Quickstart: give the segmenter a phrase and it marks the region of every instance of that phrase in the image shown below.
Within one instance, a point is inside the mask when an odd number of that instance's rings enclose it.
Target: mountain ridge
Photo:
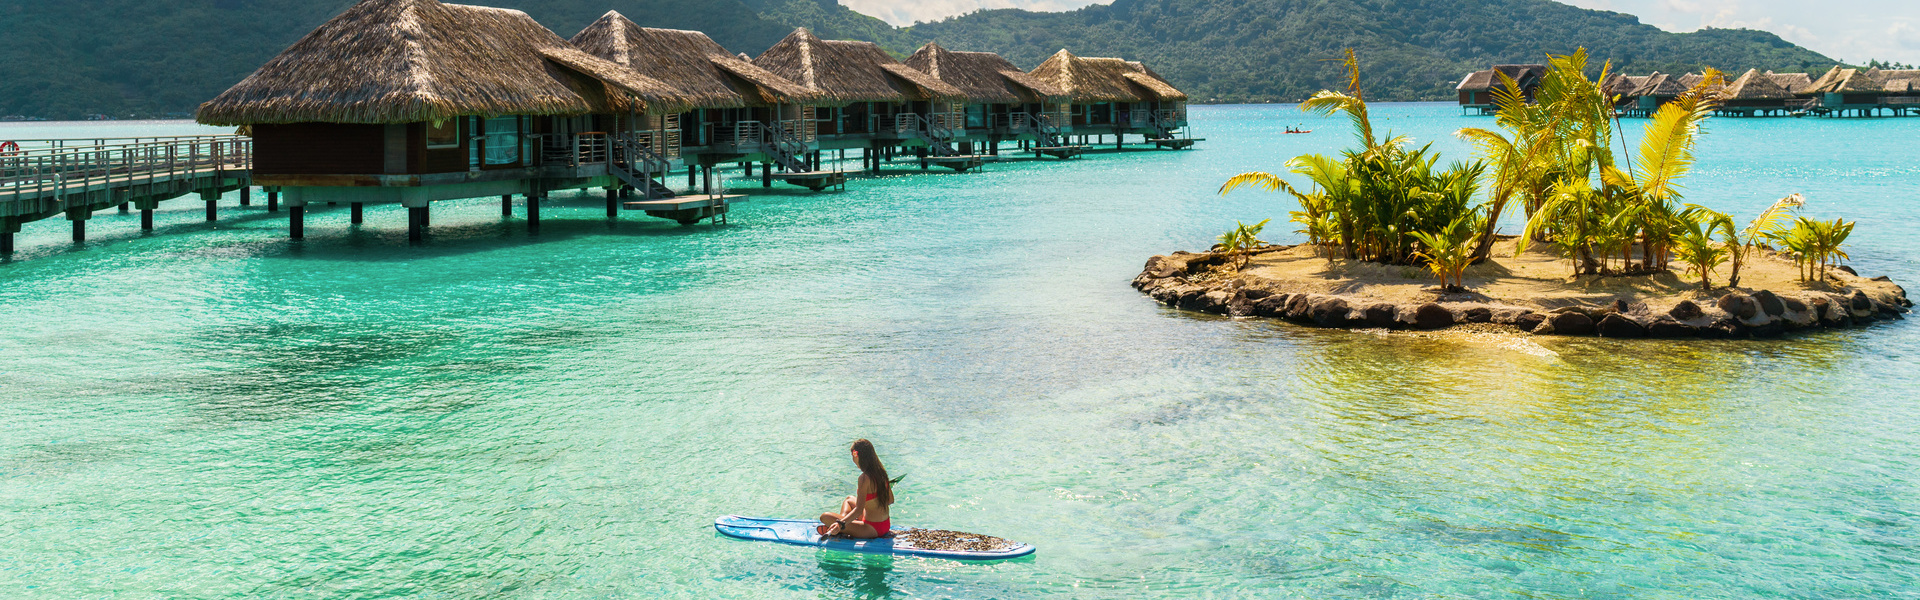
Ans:
[[[704,0],[696,6],[679,0],[472,0],[487,5],[523,10],[565,38],[611,9],[647,26],[702,30],[731,51],[757,54],[800,25],[825,37],[875,41],[902,58],[931,39],[953,49],[996,51],[1026,69],[1063,47],[1084,56],[1116,56],[1145,61],[1201,102],[1295,101],[1323,88],[1342,86],[1335,59],[1346,46],[1358,49],[1370,97],[1381,100],[1434,100],[1452,98],[1452,87],[1464,73],[1498,62],[1541,62],[1547,53],[1566,53],[1582,46],[1635,72],[1697,70],[1709,64],[1730,70],[1821,71],[1837,62],[1763,31],[1714,29],[1682,34],[1664,32],[1623,13],[1588,10],[1544,0],[1128,0],[1055,14],[1011,9],[987,10],[899,29],[830,0]],[[329,18],[353,4],[353,0],[99,0],[88,3],[0,0],[0,82],[0,114],[74,119],[93,112],[123,117],[179,116],[235,83]]]

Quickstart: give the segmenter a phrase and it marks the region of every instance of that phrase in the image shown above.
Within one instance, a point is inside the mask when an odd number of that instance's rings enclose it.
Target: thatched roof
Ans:
[[[800,28],[754,59],[753,64],[823,94],[829,104],[845,104],[857,102],[903,102],[919,100],[960,101],[966,97],[960,90],[929,75],[899,63],[877,45],[870,42],[821,40],[805,28]]]
[[[1630,76],[1618,73],[1611,75],[1601,86],[1602,92],[1610,96],[1629,97],[1636,95],[1636,92],[1646,86],[1648,81],[1658,74],[1657,71],[1654,75],[1644,76]]]
[[[1881,92],[1885,90],[1884,84],[1876,81],[1870,76],[1868,71],[1850,68],[1836,67],[1832,68],[1809,86],[1810,91],[1816,93],[1850,93]]]
[[[1034,78],[1057,88],[1073,102],[1078,104],[1118,102],[1185,101],[1189,97],[1141,63],[1114,58],[1079,57],[1063,49],[1045,61],[1030,73]]]
[[[1893,70],[1871,69],[1866,73],[1868,77],[1881,85],[1884,91],[1892,93],[1906,93],[1912,91],[1920,91],[1920,70]]]
[[[1523,86],[1545,75],[1548,66],[1539,64],[1523,64],[1521,65],[1494,65],[1491,69],[1473,72],[1468,75],[1456,86],[1456,90],[1471,91],[1487,91],[1493,89],[1501,84],[1501,79],[1496,76],[1496,72],[1505,74]]]
[[[1805,73],[1774,73],[1768,70],[1767,76],[1773,79],[1774,83],[1794,94],[1801,94],[1806,93],[1813,80],[1811,76]]]
[[[752,105],[805,104],[819,101],[822,97],[814,91],[737,58],[701,32],[640,27],[615,11],[611,11],[573,37],[570,42],[583,51],[628,68],[641,75],[662,81],[689,99],[694,108],[738,108]]]
[[[903,63],[962,90],[971,104],[991,104],[1043,103],[1064,98],[1065,94],[1057,88],[1018,70],[1016,66],[997,54],[986,52],[957,52],[948,50],[931,41],[916,52]]]
[[[1722,91],[1725,100],[1787,99],[1795,96],[1793,92],[1778,85],[1771,76],[1756,69],[1751,69],[1727,84]]]
[[[672,111],[686,100],[664,84],[579,51],[520,11],[446,4],[433,0],[363,0],[313,31],[239,83],[200,107],[196,119],[209,125],[310,122],[381,124],[441,120],[459,116],[570,115],[643,109],[652,112]]]

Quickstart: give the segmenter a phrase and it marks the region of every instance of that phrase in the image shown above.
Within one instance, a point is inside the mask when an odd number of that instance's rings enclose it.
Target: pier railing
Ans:
[[[0,202],[59,197],[102,190],[128,188],[164,181],[215,174],[225,171],[251,171],[253,159],[251,139],[243,136],[183,136],[171,138],[141,138],[136,141],[111,140],[104,144],[42,144],[31,149],[24,143],[20,151],[0,155]]]

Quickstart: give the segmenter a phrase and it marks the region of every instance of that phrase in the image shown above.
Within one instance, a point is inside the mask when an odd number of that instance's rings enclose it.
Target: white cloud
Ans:
[[[1859,63],[1875,58],[1909,63],[1920,62],[1920,3],[1912,0],[1846,0],[1809,4],[1804,0],[1560,0],[1576,6],[1621,12],[1639,16],[1642,21],[1668,31],[1685,32],[1707,27],[1728,28],[1742,27],[1770,31],[1789,41],[1837,59]]]
[[[1068,11],[1094,4],[1110,4],[1113,0],[841,0],[842,4],[857,11],[876,17],[898,26],[903,26],[922,21],[931,21],[984,9],[1017,8],[1038,11]]]

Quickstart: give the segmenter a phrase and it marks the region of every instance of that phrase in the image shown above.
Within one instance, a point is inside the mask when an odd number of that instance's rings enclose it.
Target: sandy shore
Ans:
[[[1647,275],[1574,277],[1570,263],[1538,246],[1516,254],[1516,242],[1508,239],[1497,246],[1492,259],[1470,268],[1465,275],[1466,293],[1442,293],[1435,278],[1423,268],[1326,258],[1313,246],[1271,247],[1257,253],[1243,271],[1225,267],[1225,257],[1216,253],[1181,253],[1153,257],[1133,285],[1158,300],[1179,308],[1239,316],[1275,317],[1327,327],[1440,329],[1463,324],[1490,323],[1529,333],[1621,337],[1724,337],[1769,336],[1800,328],[1853,326],[1901,318],[1911,305],[1903,288],[1888,279],[1864,277],[1833,268],[1824,281],[1800,281],[1796,264],[1765,249],[1751,251],[1742,267],[1740,287],[1702,291],[1698,276],[1677,271]],[[1729,267],[1723,266],[1711,275],[1715,285],[1726,286]]]

